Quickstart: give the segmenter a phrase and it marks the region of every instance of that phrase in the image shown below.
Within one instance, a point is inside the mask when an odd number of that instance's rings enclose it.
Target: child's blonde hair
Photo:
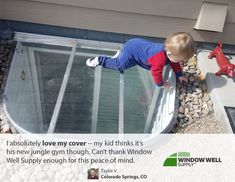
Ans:
[[[165,41],[164,45],[167,50],[171,52],[172,55],[180,56],[184,59],[187,60],[191,58],[195,53],[195,48],[194,41],[192,37],[189,33],[183,32],[178,32],[176,33],[170,34]]]

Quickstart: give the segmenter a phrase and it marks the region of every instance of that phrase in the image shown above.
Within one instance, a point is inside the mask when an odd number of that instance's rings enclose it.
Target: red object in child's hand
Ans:
[[[220,69],[219,71],[215,73],[217,77],[218,76],[219,76],[223,74],[227,75],[232,78],[234,77],[234,73],[235,65],[229,62],[228,58],[226,58],[222,50],[222,44],[223,43],[219,42],[216,48],[215,47],[209,55],[208,58],[210,59],[214,57],[215,57],[218,65]]]

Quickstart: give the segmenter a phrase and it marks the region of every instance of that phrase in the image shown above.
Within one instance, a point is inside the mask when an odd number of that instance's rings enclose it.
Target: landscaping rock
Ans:
[[[196,58],[192,58],[187,64],[182,65],[185,75],[188,79],[189,82],[186,84],[181,84],[179,87],[179,112],[177,120],[177,124],[173,131],[181,133],[197,133],[195,132],[202,133],[219,133],[222,131],[220,126],[218,122],[215,118],[213,114],[213,104],[208,93],[207,86],[205,80],[197,66]],[[211,125],[212,126],[208,127],[207,117],[209,120]]]
[[[5,86],[10,65],[13,56],[14,48],[13,50],[14,45],[12,39],[11,41],[7,40],[0,40],[0,93],[3,94],[4,92]],[[0,104],[0,120],[1,132],[4,133],[11,133],[12,131],[12,127],[9,125],[5,115],[3,111],[2,104],[2,97],[1,95]]]

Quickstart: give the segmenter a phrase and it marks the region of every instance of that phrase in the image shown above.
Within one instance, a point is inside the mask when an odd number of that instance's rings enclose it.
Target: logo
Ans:
[[[220,163],[222,162],[220,157],[191,157],[191,154],[188,152],[177,152],[179,153],[175,153],[166,158],[163,164],[164,167],[181,167],[186,166],[191,167],[198,163]]]

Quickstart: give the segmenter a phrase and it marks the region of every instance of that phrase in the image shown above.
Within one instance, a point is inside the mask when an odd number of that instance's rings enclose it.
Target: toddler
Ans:
[[[130,39],[122,46],[121,50],[117,52],[115,56],[112,57],[102,56],[95,57],[94,59],[88,59],[86,62],[87,66],[91,67],[95,67],[101,65],[102,67],[117,70],[121,72],[133,66],[138,65],[145,69],[151,70],[151,73],[154,81],[157,86],[166,88],[170,88],[171,84],[163,80],[162,74],[164,66],[169,64],[178,79],[182,83],[183,81],[188,82],[187,78],[182,74],[182,69],[180,65],[180,62],[188,61],[195,53],[195,49],[194,42],[192,36],[188,33],[182,32],[178,32],[170,35],[165,40],[164,44],[160,43],[156,43],[146,40],[138,38]]]

